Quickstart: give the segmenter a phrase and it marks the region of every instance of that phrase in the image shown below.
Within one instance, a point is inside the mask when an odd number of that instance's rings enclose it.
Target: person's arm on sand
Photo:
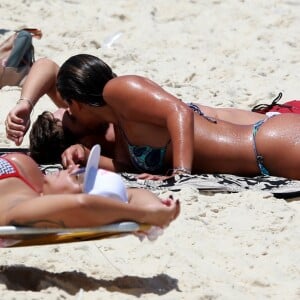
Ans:
[[[137,122],[147,122],[159,126],[167,126],[170,135],[173,151],[173,169],[190,171],[192,167],[194,144],[194,118],[193,111],[185,104],[180,100],[167,92],[158,85],[151,81],[145,78],[137,76],[120,76],[109,81],[105,86],[103,94],[106,102],[125,119]]]
[[[56,89],[56,78],[59,67],[58,65],[49,59],[43,58],[34,63],[30,71],[22,88],[20,100],[18,101],[16,105],[8,114],[5,122],[6,126],[6,132],[7,138],[13,141],[17,145],[21,145],[24,137],[30,125],[30,115],[35,105],[43,95],[47,94],[58,107],[66,107],[66,105],[60,96]]]
[[[90,227],[103,225],[121,221],[134,221],[162,227],[168,226],[170,222],[178,216],[180,208],[178,202],[170,198],[162,201],[152,193],[146,190],[137,189],[129,191],[129,203],[125,203],[117,200],[106,197],[84,194],[45,195],[21,202],[10,209],[1,218],[1,224],[11,224],[21,226],[46,227]]]

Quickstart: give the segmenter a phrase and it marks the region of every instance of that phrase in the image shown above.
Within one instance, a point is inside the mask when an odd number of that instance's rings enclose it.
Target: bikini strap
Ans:
[[[283,104],[278,104],[278,103],[281,99],[283,95],[281,91],[270,104],[259,104],[255,106],[250,110],[253,112],[261,113],[263,114],[271,110],[274,106],[287,107],[288,107],[287,105]]]
[[[193,111],[197,113],[201,116],[205,118],[207,120],[211,122],[216,124],[217,122],[218,121],[214,118],[208,116],[204,114],[198,106],[193,103],[189,103],[188,105]]]

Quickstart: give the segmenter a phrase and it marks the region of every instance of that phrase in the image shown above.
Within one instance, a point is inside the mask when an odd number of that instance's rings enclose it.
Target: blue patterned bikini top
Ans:
[[[164,160],[166,151],[169,144],[171,141],[170,139],[164,147],[154,147],[146,145],[144,146],[139,146],[131,144],[121,126],[119,127],[127,143],[128,150],[130,155],[131,162],[137,170],[144,172],[154,173],[158,173],[162,171],[164,166]],[[214,119],[204,115],[198,106],[192,103],[186,104],[195,112],[212,122],[216,122]]]
[[[154,147],[146,145],[142,146],[135,145],[131,144],[126,135],[122,127],[119,127],[124,137],[127,142],[127,145],[130,156],[131,161],[135,168],[140,171],[145,172],[154,173],[158,173],[162,171],[164,164],[164,160],[166,151],[169,144],[171,140],[170,139],[164,147]]]

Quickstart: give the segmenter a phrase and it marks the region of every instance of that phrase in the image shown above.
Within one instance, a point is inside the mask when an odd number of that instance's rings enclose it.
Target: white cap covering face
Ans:
[[[83,185],[83,192],[94,195],[98,195],[115,198],[119,200],[124,202],[128,202],[127,191],[124,183],[120,175],[103,169],[98,169],[99,165],[100,153],[100,145],[95,145],[91,150],[85,170],[84,180]]]

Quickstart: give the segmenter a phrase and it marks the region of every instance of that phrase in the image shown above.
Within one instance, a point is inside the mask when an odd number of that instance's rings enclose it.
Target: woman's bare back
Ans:
[[[258,174],[259,170],[256,164],[255,155],[253,150],[252,133],[252,125],[237,125],[219,120],[217,119],[215,123],[200,116],[196,115],[194,125],[195,129],[194,144],[194,150],[193,171],[199,173],[228,173],[242,175],[253,175]]]

